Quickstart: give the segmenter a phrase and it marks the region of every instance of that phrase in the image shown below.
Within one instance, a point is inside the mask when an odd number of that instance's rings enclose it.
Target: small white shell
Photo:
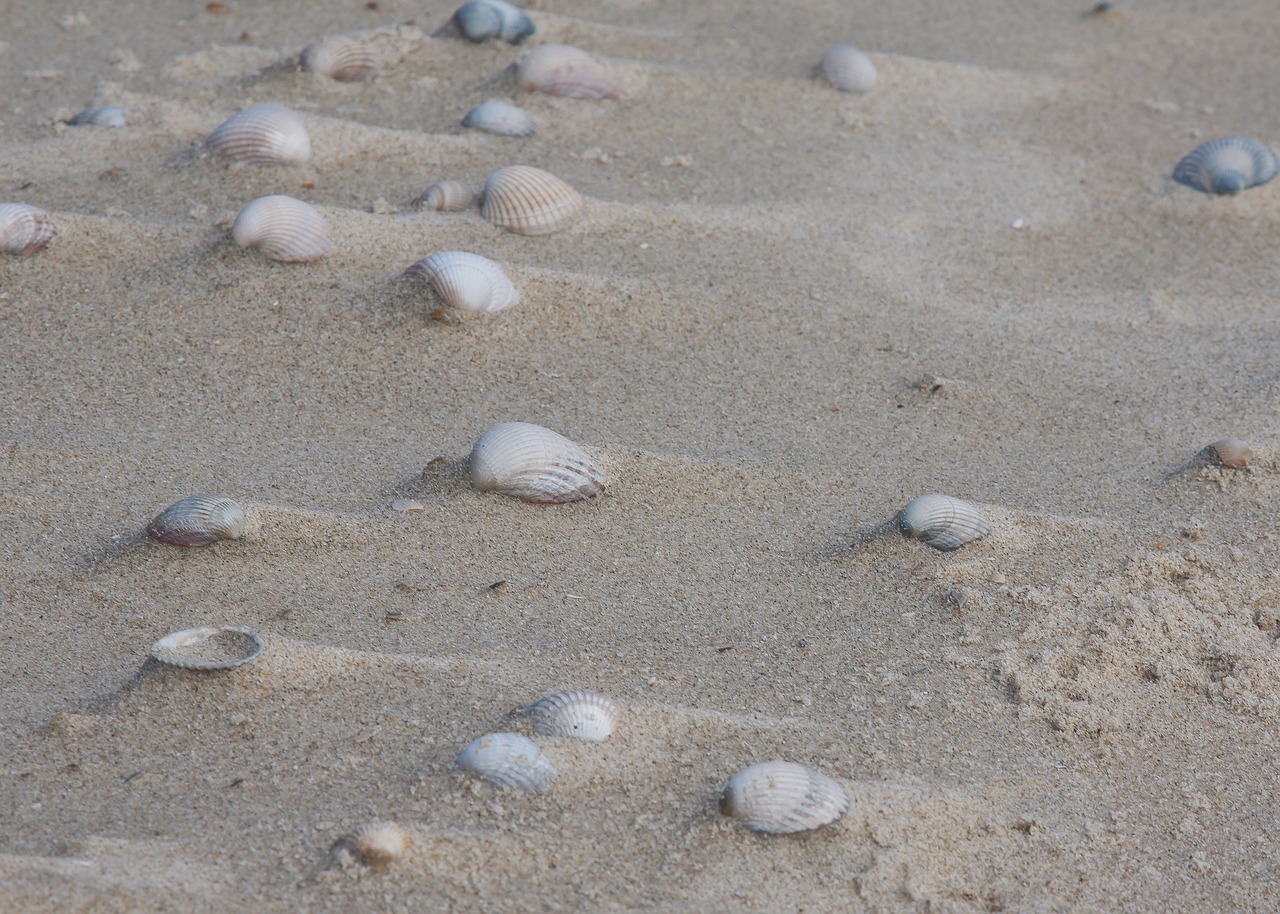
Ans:
[[[479,738],[470,743],[458,757],[455,764],[458,769],[474,775],[497,788],[520,790],[527,793],[541,794],[546,792],[556,773],[549,760],[531,739],[515,733],[493,733]]]
[[[206,141],[206,146],[213,152],[236,161],[252,164],[295,164],[308,161],[311,152],[310,141],[302,115],[291,108],[277,103],[266,103],[253,106],[231,117],[212,132]]]
[[[1269,182],[1280,170],[1280,161],[1271,149],[1259,141],[1238,137],[1227,137],[1208,142],[1198,147],[1182,159],[1174,169],[1172,176],[1175,181],[1206,193],[1215,194],[1236,194],[1245,189]]]
[[[412,840],[410,835],[400,824],[390,821],[367,823],[354,831],[338,839],[331,848],[331,853],[344,864],[350,860],[372,867],[383,867],[403,856],[411,848]]]
[[[518,301],[518,293],[497,263],[479,255],[460,251],[436,252],[409,267],[404,273],[429,281],[440,298],[447,306],[463,310],[492,312],[507,308]]]
[[[918,539],[941,551],[953,551],[970,542],[991,534],[993,529],[977,505],[948,496],[937,494],[928,494],[917,497],[907,504],[897,516],[898,527],[905,536]]]
[[[318,39],[307,46],[300,54],[299,63],[303,69],[340,81],[361,81],[373,79],[377,74],[377,64],[373,53],[368,45],[361,41],[344,35],[337,35]]]
[[[1243,469],[1247,467],[1252,458],[1252,452],[1248,443],[1241,439],[1229,438],[1219,440],[1207,446],[1202,453],[1224,468],[1235,469]]]
[[[512,44],[518,44],[536,32],[536,27],[524,9],[502,0],[470,0],[455,11],[449,23],[461,34],[470,41],[480,43],[495,37]]]
[[[264,642],[258,634],[248,629],[236,627],[204,626],[175,632],[155,642],[151,649],[151,655],[162,663],[189,669],[210,670],[235,668],[258,658],[264,648]]]
[[[583,196],[561,179],[547,172],[528,166],[516,165],[499,169],[490,174],[485,182],[481,204],[481,215],[490,222],[522,235],[539,235],[552,233],[566,228],[577,218],[585,202]]]
[[[835,88],[844,92],[864,93],[870,91],[876,85],[877,75],[874,65],[868,56],[852,45],[843,43],[831,46],[822,57],[821,69],[828,82]]]
[[[551,95],[590,100],[606,98],[618,100],[621,96],[621,79],[614,71],[581,49],[566,45],[548,44],[532,48],[524,52],[517,66],[516,77],[519,86],[528,91],[539,91]]]
[[[237,216],[232,227],[232,235],[237,244],[246,248],[257,248],[269,259],[287,262],[311,262],[327,256],[332,250],[329,226],[322,216],[309,204],[286,195],[270,195],[258,198],[245,205]]]
[[[537,126],[532,116],[521,108],[499,100],[488,100],[472,108],[462,120],[462,126],[501,136],[516,137],[528,137],[536,134]]]
[[[721,792],[719,803],[721,812],[738,820],[750,829],[773,834],[788,834],[816,828],[839,819],[849,809],[849,799],[840,784],[813,768],[792,762],[773,760],[748,767],[740,771],[729,780]]]
[[[222,540],[233,540],[243,536],[245,528],[245,514],[240,505],[226,495],[195,494],[175,502],[154,518],[146,528],[146,534],[155,541],[170,545],[184,547],[204,546]]]
[[[447,212],[459,212],[472,208],[480,194],[480,188],[472,184],[454,180],[445,180],[429,186],[421,196],[420,203],[424,209]]]
[[[57,231],[46,212],[36,207],[21,203],[0,203],[0,252],[11,254],[31,254],[44,250],[57,235]]]
[[[606,474],[579,445],[552,430],[531,423],[515,422],[497,425],[486,431],[474,445],[469,458],[469,468],[473,485],[481,491],[492,491],[538,504],[562,504],[590,498],[603,492],[608,484]]]
[[[102,105],[88,108],[80,112],[68,120],[67,124],[74,126],[87,126],[122,127],[126,124],[125,111],[123,107],[114,105]]]
[[[552,693],[529,707],[526,712],[532,720],[534,731],[540,735],[570,737],[595,741],[605,740],[616,728],[621,712],[617,704],[604,695],[587,691],[574,690]]]

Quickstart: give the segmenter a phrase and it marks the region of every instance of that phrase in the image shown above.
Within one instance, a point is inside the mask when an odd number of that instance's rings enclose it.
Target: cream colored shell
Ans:
[[[465,211],[475,205],[480,193],[480,188],[470,183],[453,180],[444,180],[429,186],[423,193],[420,201],[423,208],[434,211],[453,212]]]
[[[377,77],[377,63],[371,47],[359,40],[342,34],[319,39],[311,43],[301,52],[299,62],[303,69],[340,81],[362,81]]]
[[[395,821],[380,821],[362,825],[353,832],[343,836],[332,846],[331,853],[344,865],[349,861],[372,867],[384,867],[405,855],[413,845],[410,833]]]
[[[586,100],[619,99],[622,93],[621,79],[614,71],[579,48],[557,44],[546,44],[526,50],[517,64],[516,77],[519,86],[528,91],[538,91],[548,94]]]
[[[921,495],[908,503],[897,516],[898,527],[905,536],[918,539],[941,551],[953,551],[968,543],[991,534],[994,530],[977,505],[948,496],[937,494]]]
[[[752,830],[774,834],[787,834],[813,829],[836,821],[849,809],[849,799],[840,784],[813,768],[793,762],[774,760],[753,765],[740,771],[729,780],[721,792],[719,803],[722,813],[735,819]]]
[[[405,273],[428,281],[441,299],[447,306],[463,310],[490,312],[502,310],[516,303],[519,297],[516,290],[498,264],[480,255],[458,251],[446,251],[433,254],[408,268]]]
[[[0,252],[21,255],[33,254],[45,249],[57,235],[56,228],[45,211],[25,203],[0,203]]]
[[[621,715],[621,710],[615,702],[606,696],[589,691],[573,690],[552,693],[529,707],[526,712],[532,720],[534,731],[540,735],[579,738],[586,740],[599,741],[607,739],[615,730]]]
[[[1227,438],[1215,442],[1204,449],[1204,455],[1224,468],[1235,469],[1245,469],[1252,459],[1252,451],[1250,446],[1245,440],[1234,438]]]
[[[491,491],[539,504],[561,504],[590,498],[602,493],[607,485],[607,475],[592,457],[573,441],[549,429],[531,423],[516,422],[497,425],[486,431],[474,445],[469,458],[469,467],[473,485],[481,491]]]
[[[153,540],[169,545],[184,547],[205,546],[221,540],[233,540],[243,536],[245,529],[245,515],[241,506],[228,496],[202,493],[189,496],[174,503],[154,518],[146,528],[146,534]]]
[[[528,738],[514,733],[493,733],[479,738],[467,745],[455,761],[458,769],[473,775],[498,788],[519,790],[527,793],[540,794],[545,793],[556,773],[550,761],[541,751],[537,744]]]
[[[206,141],[207,148],[220,155],[246,164],[297,164],[309,160],[311,152],[310,141],[302,115],[293,109],[277,103],[266,103],[253,106],[231,117],[212,132]]]
[[[309,204],[286,195],[270,195],[252,200],[238,214],[232,226],[232,235],[237,244],[246,248],[255,248],[270,259],[286,262],[310,262],[323,258],[332,252],[330,229],[325,219]]]
[[[527,235],[549,234],[566,228],[576,220],[584,205],[584,198],[566,182],[547,172],[529,166],[515,165],[499,169],[490,174],[485,182],[480,213],[488,221],[518,234]]]
[[[249,629],[237,627],[204,626],[175,632],[155,642],[151,649],[152,656],[162,663],[189,669],[208,670],[231,669],[252,661],[260,655],[265,645],[260,636]]]

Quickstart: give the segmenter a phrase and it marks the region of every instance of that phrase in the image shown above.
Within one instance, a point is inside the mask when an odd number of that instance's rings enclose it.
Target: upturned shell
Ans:
[[[1175,181],[1203,192],[1217,195],[1236,194],[1245,189],[1269,182],[1280,170],[1280,164],[1275,153],[1267,146],[1259,141],[1238,137],[1227,137],[1208,142],[1198,147],[1182,159],[1174,169],[1172,176]]]
[[[462,126],[501,136],[516,137],[528,137],[536,134],[537,126],[532,116],[520,108],[500,100],[488,100],[474,107],[463,117]]]
[[[540,735],[578,738],[593,741],[604,741],[616,728],[621,712],[617,704],[604,695],[587,691],[574,690],[552,693],[529,707],[526,712],[532,720],[534,731]]]
[[[170,545],[185,547],[205,546],[220,540],[233,540],[243,536],[245,528],[245,514],[240,505],[226,495],[196,494],[177,501],[154,518],[146,528],[146,534],[155,541]]]
[[[0,251],[10,254],[32,254],[44,250],[57,235],[57,231],[46,212],[36,207],[21,203],[0,203]]]
[[[89,126],[122,127],[126,124],[125,111],[123,107],[112,105],[104,105],[87,108],[70,118],[66,123],[72,126]]]
[[[450,307],[471,311],[499,311],[518,302],[518,293],[497,263],[479,255],[460,251],[446,251],[433,254],[408,268],[405,273],[428,281],[444,303]]]
[[[579,48],[555,44],[546,44],[525,51],[517,65],[516,76],[519,86],[528,91],[539,91],[551,95],[590,100],[606,98],[618,100],[621,96],[621,79],[614,71]]]
[[[309,204],[286,195],[270,195],[258,198],[245,205],[237,216],[232,227],[232,235],[237,244],[246,248],[256,248],[270,259],[287,262],[311,262],[327,256],[332,250],[329,226],[322,216]]]
[[[556,773],[549,760],[531,739],[515,733],[493,733],[479,738],[470,743],[458,757],[455,764],[458,769],[474,775],[497,788],[516,789],[527,793],[544,794]]]
[[[584,197],[562,180],[540,169],[522,165],[516,165],[499,169],[490,174],[485,182],[481,204],[481,214],[488,221],[521,235],[539,235],[552,233],[568,227],[577,217],[584,205]]]
[[[519,44],[535,32],[537,28],[524,9],[502,0],[471,0],[457,9],[450,20],[450,26],[456,29],[464,38],[477,43],[496,38],[511,44]]]
[[[343,35],[337,35],[318,39],[310,44],[301,52],[299,61],[302,68],[339,81],[361,81],[373,79],[377,74],[376,59],[370,47],[362,41]]]
[[[796,763],[774,760],[746,767],[729,780],[721,792],[719,806],[722,813],[736,819],[752,830],[774,834],[788,834],[816,828],[838,820],[849,809],[849,799],[840,784],[815,769]]]
[[[391,821],[369,823],[338,839],[331,848],[331,853],[345,865],[349,860],[371,867],[384,867],[404,855],[412,845],[411,835],[401,826]]]
[[[220,155],[246,164],[295,164],[308,161],[311,152],[310,141],[302,115],[289,107],[275,103],[266,103],[251,107],[230,118],[214,130],[206,141],[207,148]]]
[[[1209,445],[1205,448],[1203,453],[1224,468],[1235,469],[1245,469],[1252,458],[1251,448],[1246,441],[1234,438],[1220,440]]]
[[[605,473],[582,448],[567,438],[549,429],[531,423],[516,422],[497,425],[486,431],[474,445],[469,458],[469,467],[473,484],[480,491],[493,491],[538,504],[560,504],[591,498],[603,492],[608,484]]]
[[[211,670],[236,668],[260,656],[265,644],[258,634],[250,630],[236,627],[205,626],[175,632],[155,642],[151,649],[151,656],[163,663],[188,669]]]
[[[941,551],[953,551],[970,542],[991,534],[993,529],[977,505],[948,496],[937,494],[929,494],[916,497],[902,509],[897,518],[899,529],[905,536],[918,539]]]
[[[821,65],[822,74],[834,88],[844,92],[864,93],[870,91],[876,85],[877,75],[874,65],[868,56],[852,45],[840,43],[832,46],[825,52]]]
[[[432,185],[425,190],[420,200],[422,207],[430,210],[448,212],[457,212],[466,210],[475,204],[480,192],[479,188],[472,184],[453,180],[445,180]]]

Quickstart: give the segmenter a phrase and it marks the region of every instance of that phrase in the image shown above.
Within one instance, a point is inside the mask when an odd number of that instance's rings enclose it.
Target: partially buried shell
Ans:
[[[230,118],[214,130],[206,141],[206,146],[213,152],[236,161],[251,164],[295,164],[308,161],[311,152],[310,141],[302,115],[293,109],[277,103],[266,103],[253,106]]]
[[[907,504],[897,516],[898,527],[905,536],[918,539],[941,551],[953,551],[970,542],[991,534],[993,529],[976,504],[936,493],[917,497]]]
[[[1205,143],[1184,157],[1175,168],[1172,176],[1175,181],[1203,192],[1217,195],[1236,194],[1245,189],[1269,182],[1280,170],[1280,164],[1275,153],[1267,146],[1259,141],[1238,137],[1227,137]]]
[[[486,431],[474,445],[469,458],[469,468],[473,484],[480,491],[492,491],[540,504],[560,504],[591,498],[603,492],[608,484],[606,474],[578,444],[551,430],[531,423],[515,422],[497,425]]]
[[[373,79],[377,74],[376,60],[370,47],[362,41],[343,35],[338,35],[317,39],[301,51],[299,61],[302,68],[339,81],[361,81]]]
[[[406,829],[391,820],[366,824],[337,840],[330,851],[340,863],[357,862],[370,867],[383,867],[403,856],[411,848],[412,840]]]
[[[813,768],[792,762],[773,760],[748,767],[740,771],[729,780],[720,794],[719,805],[721,812],[739,821],[752,830],[775,834],[786,834],[817,828],[839,819],[849,809],[849,799],[840,784]]]
[[[21,203],[0,203],[0,251],[5,253],[23,255],[36,253],[45,249],[57,235],[57,231],[46,212],[36,207]]]
[[[464,38],[477,43],[496,38],[511,44],[519,44],[535,32],[537,28],[524,9],[502,0],[471,0],[457,9],[450,21],[450,27],[455,28]]]
[[[472,184],[453,180],[445,180],[431,185],[425,190],[420,199],[421,204],[424,209],[447,212],[458,212],[466,210],[474,205],[481,189]]]
[[[125,126],[126,122],[125,111],[123,107],[115,105],[104,105],[87,108],[66,121],[70,126],[100,126],[116,128]]]
[[[518,293],[497,263],[477,254],[458,251],[436,252],[405,270],[406,274],[427,280],[445,304],[450,307],[471,311],[497,311],[509,307],[518,300]]]
[[[877,75],[874,65],[867,55],[852,45],[840,43],[832,46],[825,52],[821,65],[822,73],[831,86],[843,92],[866,93],[876,85]]]
[[[457,758],[456,765],[458,769],[474,775],[497,788],[516,789],[527,793],[544,794],[556,773],[551,763],[533,740],[515,733],[493,733],[479,738],[470,743]]]
[[[286,195],[270,195],[258,198],[245,205],[237,216],[232,227],[232,235],[237,244],[246,248],[256,248],[270,259],[286,262],[311,262],[327,256],[332,250],[329,226],[322,216],[309,204]]]
[[[614,71],[581,49],[566,45],[546,44],[525,51],[517,65],[516,76],[519,86],[528,91],[539,91],[547,94],[589,100],[621,98],[621,79]]]
[[[170,545],[185,547],[205,546],[220,540],[233,540],[243,536],[245,529],[245,515],[241,506],[228,496],[212,494],[195,494],[175,502],[154,518],[146,528],[147,535],[155,541]]]
[[[520,108],[500,100],[489,100],[474,107],[463,117],[462,126],[501,136],[516,137],[528,137],[536,134],[537,126],[532,116]]]
[[[1207,446],[1202,453],[1206,457],[1225,468],[1234,469],[1245,469],[1252,458],[1251,448],[1246,441],[1234,438],[1220,440]]]
[[[481,204],[481,214],[487,220],[518,234],[529,235],[549,234],[567,228],[577,217],[584,206],[584,198],[566,182],[547,172],[528,166],[516,165],[502,168],[490,174],[485,182]]]
[[[616,728],[621,712],[617,704],[606,696],[589,691],[573,690],[552,693],[526,709],[532,721],[535,732],[541,735],[568,737],[597,741],[605,740]]]
[[[261,654],[265,644],[258,634],[248,629],[236,627],[205,626],[175,632],[152,644],[151,653],[154,658],[166,664],[191,669],[210,670],[235,668],[253,660]]]

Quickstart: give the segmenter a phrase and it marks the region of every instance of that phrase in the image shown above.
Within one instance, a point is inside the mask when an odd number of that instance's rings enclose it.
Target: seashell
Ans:
[[[177,501],[154,518],[146,528],[146,534],[153,540],[170,545],[183,547],[204,546],[220,540],[233,540],[243,536],[245,529],[245,514],[240,505],[226,495],[196,494]]]
[[[367,823],[354,831],[338,839],[331,848],[331,853],[345,865],[351,860],[371,867],[384,867],[404,855],[413,844],[409,832],[397,823],[390,821]]]
[[[469,457],[469,467],[473,485],[481,491],[493,491],[538,504],[560,504],[591,498],[603,492],[607,484],[606,475],[583,449],[567,438],[549,429],[530,423],[515,422],[496,425],[485,432],[475,444]]]
[[[546,44],[525,51],[517,65],[516,76],[518,85],[525,90],[578,99],[594,100],[603,98],[616,99],[621,98],[621,79],[614,71],[579,48],[556,44]]]
[[[479,255],[460,251],[436,252],[408,268],[405,273],[428,281],[445,304],[450,307],[471,311],[498,311],[513,305],[518,299],[518,293],[497,263]]]
[[[207,148],[220,155],[246,164],[295,164],[307,161],[311,154],[310,140],[301,114],[293,109],[277,103],[266,103],[253,106],[231,117],[212,132],[206,141]]]
[[[1220,440],[1207,446],[1202,454],[1226,469],[1243,469],[1247,467],[1252,457],[1251,449],[1248,443],[1240,439],[1230,438]]]
[[[817,828],[839,819],[849,809],[849,799],[839,783],[811,767],[780,760],[774,760],[750,766],[738,772],[727,782],[720,795],[719,806],[722,813],[738,820],[752,830],[774,834],[788,834]]]
[[[537,126],[532,116],[520,108],[500,100],[488,100],[474,107],[463,117],[462,126],[497,135],[512,137],[528,137],[536,134]]]
[[[36,207],[21,203],[0,203],[0,252],[11,254],[32,254],[44,250],[57,235],[57,231],[46,212]]]
[[[534,34],[537,28],[524,9],[502,0],[470,0],[455,11],[449,23],[463,36],[473,42],[480,43],[496,37],[510,44],[518,44]]]
[[[874,65],[867,55],[852,45],[839,43],[830,47],[824,54],[821,64],[821,70],[830,85],[842,92],[864,93],[870,91],[876,85],[877,75]]]
[[[516,165],[499,169],[490,174],[485,183],[480,207],[482,216],[490,222],[522,235],[539,235],[552,233],[565,228],[575,220],[584,205],[584,197],[562,180],[544,171],[528,166]]]
[[[122,127],[126,125],[125,111],[123,107],[112,105],[90,107],[73,116],[66,123],[72,126],[89,126]]]
[[[917,497],[907,504],[897,516],[898,527],[905,536],[918,539],[941,551],[953,551],[970,542],[991,534],[994,530],[977,505],[944,495],[929,494]]]
[[[458,757],[455,764],[458,769],[474,775],[494,786],[503,789],[513,788],[527,793],[544,794],[556,773],[549,760],[532,739],[513,733],[493,733],[479,738],[470,743]]]
[[[151,648],[151,656],[165,664],[191,669],[210,670],[235,668],[258,658],[264,648],[264,642],[258,634],[248,629],[236,627],[205,626],[175,632],[155,642]]]
[[[299,62],[302,69],[317,73],[339,81],[361,81],[373,79],[377,74],[377,65],[373,52],[367,44],[343,34],[319,39],[306,46],[300,54]]]
[[[457,212],[469,209],[476,201],[481,190],[473,184],[452,180],[445,180],[432,185],[425,190],[419,201],[424,209],[448,212]]]
[[[532,718],[534,731],[540,735],[570,737],[595,741],[603,741],[615,730],[622,711],[610,698],[594,692],[574,690],[550,694],[529,707],[525,712]]]
[[[245,205],[235,219],[231,232],[236,243],[245,248],[257,248],[269,259],[287,262],[311,262],[327,256],[332,250],[329,226],[322,216],[309,204],[286,195],[271,195],[258,198]]]
[[[1259,141],[1238,137],[1227,137],[1208,142],[1198,147],[1182,159],[1174,169],[1172,176],[1175,181],[1206,193],[1215,194],[1236,194],[1245,189],[1269,182],[1280,170],[1280,164],[1275,153],[1267,146]]]

